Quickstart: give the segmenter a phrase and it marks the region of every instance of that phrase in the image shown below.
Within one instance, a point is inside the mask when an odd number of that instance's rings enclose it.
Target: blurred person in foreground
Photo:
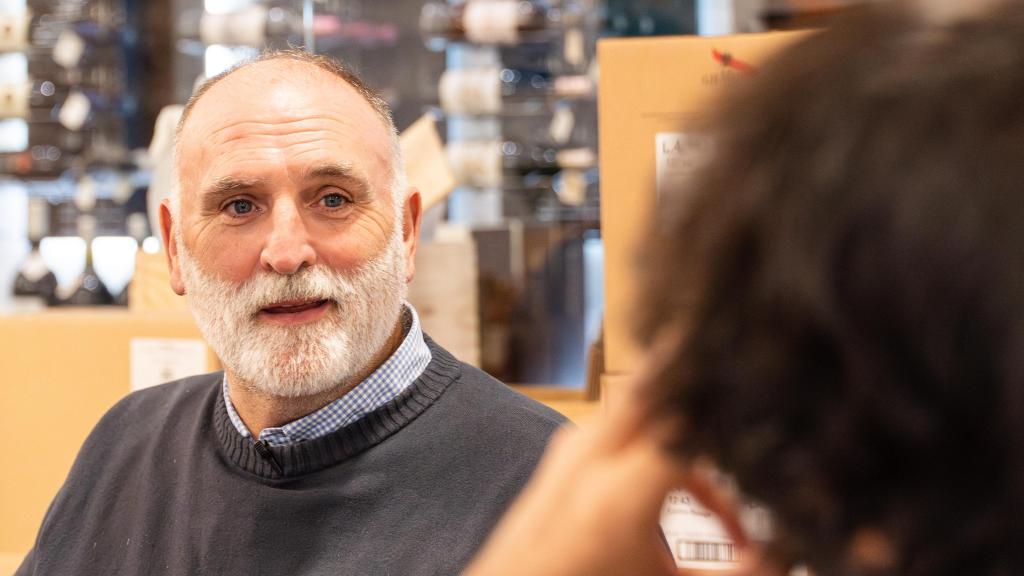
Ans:
[[[328,58],[290,52],[269,54],[205,82],[187,104],[177,133],[176,160],[180,188],[162,208],[162,228],[174,290],[187,296],[199,328],[224,365],[225,372],[198,376],[131,394],[112,409],[91,434],[45,518],[35,546],[18,574],[426,574],[458,573],[530,475],[561,416],[456,359],[422,333],[415,309],[403,299],[413,271],[421,212],[419,192],[407,185],[395,128],[386,103],[351,72]]]
[[[813,35],[788,50],[725,103],[710,130],[717,154],[690,184],[662,202],[641,266],[645,297],[638,302],[639,336],[651,352],[631,401],[601,425],[559,435],[532,481],[465,575],[587,575],[676,573],[656,526],[666,490],[687,487],[720,516],[746,551],[742,574],[784,574],[797,563],[820,575],[1014,575],[1024,573],[1024,202],[1024,11],[1018,2],[959,15],[901,5],[864,8],[834,29]],[[746,545],[730,499],[702,472],[712,468],[732,474],[743,494],[775,514],[775,537],[763,546]]]

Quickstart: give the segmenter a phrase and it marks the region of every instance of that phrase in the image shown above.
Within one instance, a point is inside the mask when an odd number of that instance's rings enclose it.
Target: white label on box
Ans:
[[[132,338],[130,342],[130,376],[131,390],[135,391],[182,378],[207,372],[207,347],[201,339],[170,339]]]
[[[660,199],[665,193],[676,193],[687,184],[695,172],[709,160],[711,153],[711,144],[708,137],[700,134],[676,132],[658,132],[656,136],[656,198]]]
[[[710,512],[699,504],[689,493],[682,491],[672,491],[668,496],[662,509],[661,520],[661,527],[675,559],[677,566],[693,568],[725,568],[734,567],[739,560],[738,550],[728,537],[720,521]]]
[[[704,507],[691,495],[684,491],[673,491],[667,496],[661,512],[661,526],[678,567],[708,569],[734,568],[741,559],[741,552],[731,540],[719,519]],[[774,533],[773,517],[767,509],[757,504],[740,499],[744,502],[737,510],[739,524],[746,537],[753,542],[765,543],[772,540]],[[719,489],[735,494],[734,483],[726,477],[718,476]]]

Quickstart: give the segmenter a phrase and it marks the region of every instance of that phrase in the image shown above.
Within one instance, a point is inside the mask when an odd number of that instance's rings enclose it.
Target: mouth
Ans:
[[[289,325],[305,323],[315,321],[325,314],[330,307],[332,302],[324,299],[299,299],[277,302],[273,303],[261,309],[258,314],[261,320],[280,325]]]

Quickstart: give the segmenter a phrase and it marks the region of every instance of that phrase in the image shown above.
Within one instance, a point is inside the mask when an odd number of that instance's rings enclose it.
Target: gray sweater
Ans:
[[[197,376],[128,395],[105,415],[85,443],[65,483],[46,514],[36,542],[17,574],[58,575],[171,574],[178,575],[345,574],[378,575],[458,574],[528,478],[551,433],[564,420],[558,413],[518,394],[482,372],[459,361],[428,339],[434,357],[421,377],[393,401],[351,425],[321,438],[283,447],[258,447],[238,434],[227,417],[220,388],[221,374]]]

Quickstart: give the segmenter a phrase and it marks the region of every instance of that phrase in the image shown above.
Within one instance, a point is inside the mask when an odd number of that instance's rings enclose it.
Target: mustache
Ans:
[[[339,303],[356,292],[350,281],[341,274],[322,266],[313,266],[292,275],[283,275],[272,272],[263,272],[247,281],[236,289],[236,297],[248,313],[255,315],[264,308],[280,302],[298,300],[325,300]]]
[[[352,270],[340,271],[325,263],[318,263],[301,269],[294,274],[284,275],[268,270],[259,270],[242,282],[228,280],[204,268],[192,255],[178,234],[175,238],[181,259],[190,306],[207,309],[205,313],[217,317],[255,317],[265,308],[284,301],[305,300],[328,300],[339,310],[357,305],[368,296],[366,284],[398,282],[404,287],[405,263],[402,259],[401,226],[395,234],[380,254]],[[198,301],[193,297],[197,293],[210,295]]]

